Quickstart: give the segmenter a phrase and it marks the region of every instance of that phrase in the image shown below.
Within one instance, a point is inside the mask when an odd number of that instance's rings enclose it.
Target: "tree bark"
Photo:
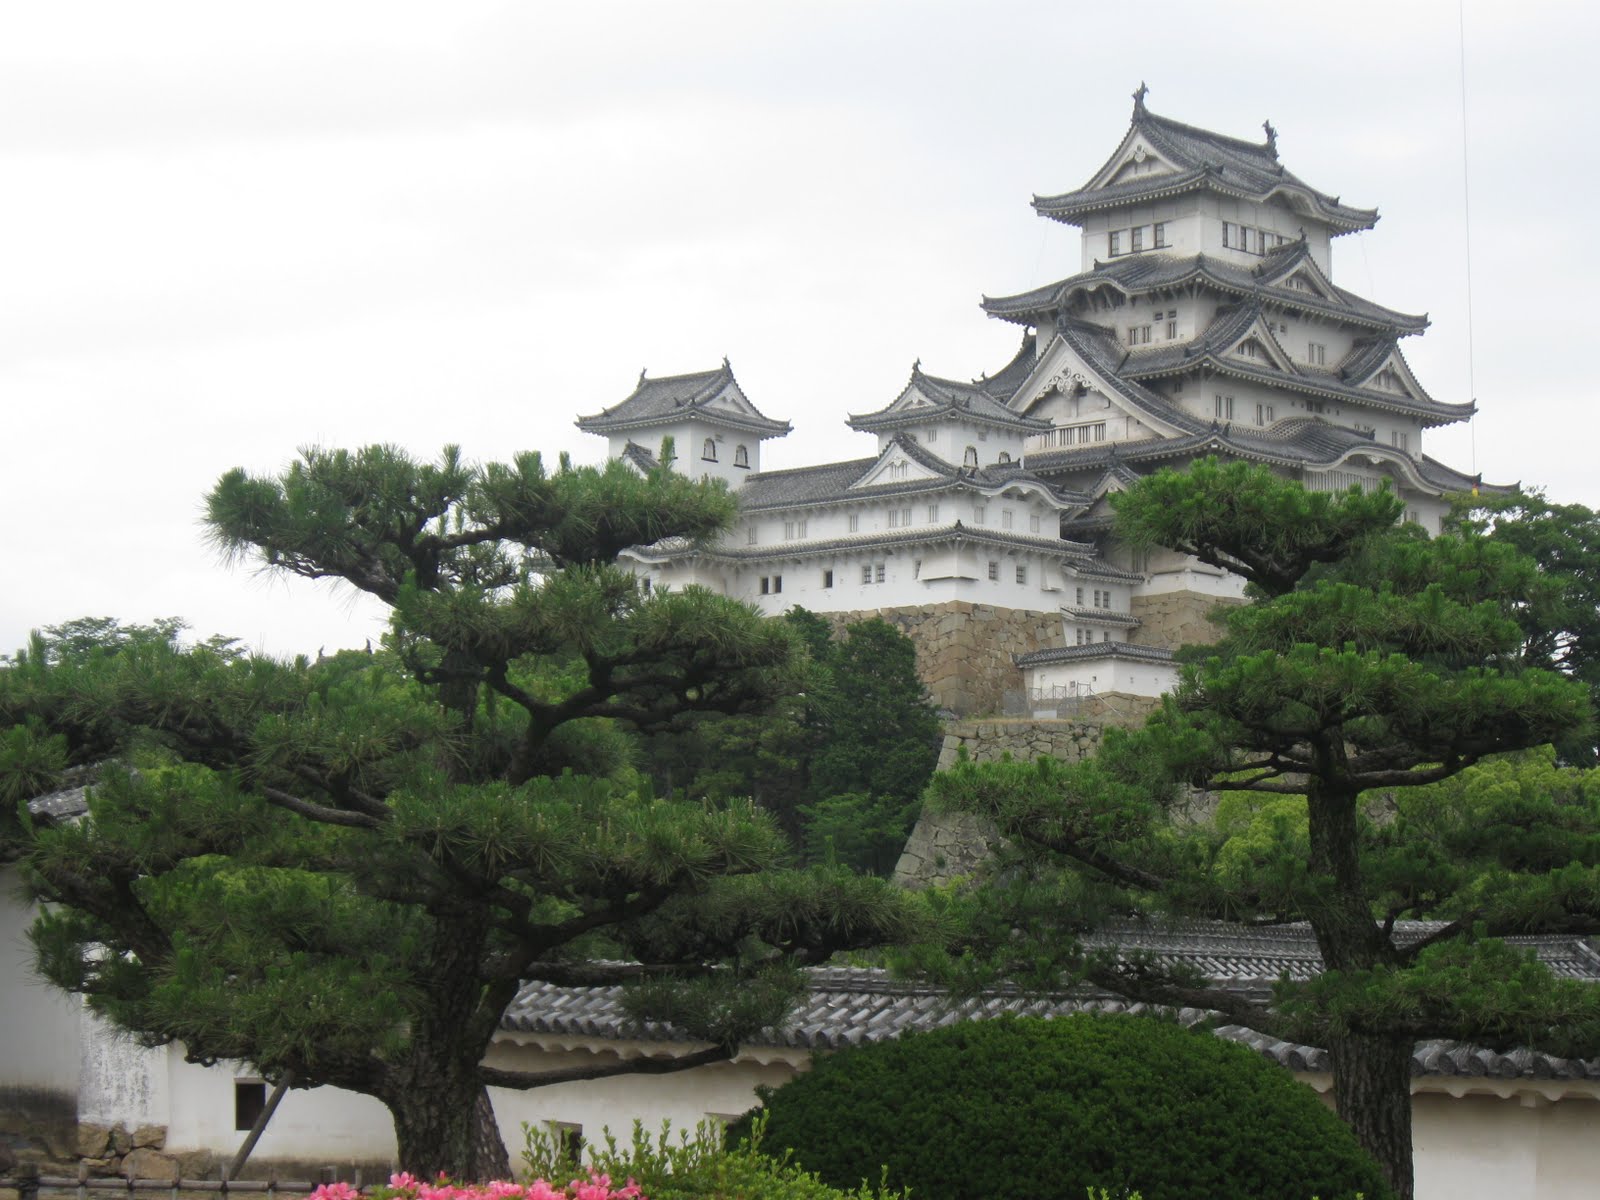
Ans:
[[[1330,1035],[1328,1049],[1332,1063],[1336,1108],[1340,1117],[1352,1128],[1364,1149],[1375,1158],[1399,1200],[1414,1200],[1411,1118],[1410,1072],[1413,1047],[1410,1038],[1357,1033]]]
[[[475,1182],[509,1177],[509,1160],[495,1124],[486,1091],[469,1073],[466,1080],[436,1081],[433,1087],[414,1088],[389,1103],[394,1123],[400,1169],[427,1181],[442,1172],[457,1180]]]

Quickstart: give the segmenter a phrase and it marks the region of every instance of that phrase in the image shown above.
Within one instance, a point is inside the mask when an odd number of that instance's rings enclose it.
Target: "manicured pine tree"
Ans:
[[[219,545],[241,563],[357,588],[392,608],[393,630],[381,652],[285,662],[158,640],[24,655],[0,672],[0,730],[10,730],[12,792],[37,787],[43,767],[107,761],[82,823],[21,831],[25,861],[46,911],[33,934],[44,974],[150,1045],[179,1039],[194,1061],[240,1060],[297,1086],[334,1085],[380,1099],[393,1115],[401,1167],[420,1176],[502,1177],[509,1167],[485,1090],[687,1067],[731,1057],[741,1039],[780,1019],[800,986],[793,967],[915,930],[910,907],[881,883],[834,870],[785,871],[786,844],[768,819],[748,806],[653,800],[613,755],[616,729],[659,730],[696,713],[760,714],[795,685],[796,644],[788,627],[700,589],[648,594],[615,562],[622,549],[668,537],[715,537],[734,513],[728,492],[660,470],[643,477],[624,466],[547,471],[537,453],[474,467],[452,450],[430,465],[386,446],[308,453],[277,478],[228,472],[209,497],[207,522]],[[529,1074],[482,1065],[505,1008],[526,980],[576,984],[636,982],[635,1011],[676,1023],[709,1047],[675,1058]]]
[[[1261,468],[1204,461],[1185,474],[1163,472],[1134,484],[1117,502],[1117,532],[1131,543],[1171,547],[1247,579],[1251,600],[1227,612],[1225,641],[1187,652],[1180,685],[1140,732],[1108,731],[1099,757],[1084,764],[966,764],[933,780],[933,801],[992,818],[1011,846],[984,890],[947,899],[966,930],[956,952],[933,965],[972,986],[1004,975],[1044,988],[1083,978],[1139,1000],[1216,1010],[1225,1020],[1329,1050],[1336,1106],[1402,1198],[1412,1196],[1410,1059],[1416,1040],[1448,1037],[1500,1049],[1527,1044],[1563,1055],[1600,1053],[1600,989],[1559,978],[1496,938],[1520,932],[1600,932],[1600,818],[1587,783],[1530,802],[1525,788],[1473,788],[1465,773],[1502,755],[1571,737],[1589,723],[1587,688],[1560,674],[1528,665],[1519,617],[1542,603],[1548,583],[1516,549],[1468,531],[1427,540],[1415,526],[1395,526],[1402,506],[1390,492],[1309,493]],[[1221,919],[1251,925],[1308,921],[1326,968],[1313,982],[1280,984],[1270,1002],[1240,995],[1133,954],[1119,955],[1086,936],[1107,918],[1155,913]],[[1395,922],[1419,918],[1442,922],[1424,937],[1398,937]],[[1458,782],[1474,797],[1470,829],[1446,786]],[[1524,830],[1520,837],[1471,836],[1499,825]]]

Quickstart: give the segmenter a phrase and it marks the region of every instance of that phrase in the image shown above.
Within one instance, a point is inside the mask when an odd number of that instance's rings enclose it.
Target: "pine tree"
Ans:
[[[1249,580],[1251,601],[1228,612],[1223,643],[1189,652],[1180,685],[1140,732],[1108,731],[1099,757],[1086,763],[967,765],[934,779],[935,801],[991,817],[1013,847],[988,889],[952,902],[966,920],[963,950],[941,968],[974,983],[1002,973],[1044,987],[1081,977],[1143,1001],[1214,1009],[1229,1021],[1329,1050],[1336,1105],[1403,1198],[1412,1194],[1409,1063],[1416,1040],[1444,1036],[1502,1049],[1525,1044],[1564,1054],[1600,1052],[1600,989],[1556,978],[1497,938],[1517,932],[1600,930],[1600,820],[1587,783],[1530,802],[1524,788],[1471,788],[1472,770],[1503,770],[1495,756],[1559,740],[1588,724],[1584,686],[1527,662],[1518,616],[1539,605],[1548,583],[1515,549],[1469,532],[1427,540],[1415,526],[1395,526],[1402,505],[1389,493],[1312,494],[1259,468],[1206,461],[1182,475],[1165,471],[1133,485],[1117,505],[1118,532],[1132,543],[1173,547]],[[1141,958],[1087,950],[1084,935],[1106,916],[1155,912],[1257,923],[1309,922],[1326,969],[1309,984],[1281,983],[1270,1003],[1239,995]],[[1395,923],[1419,917],[1443,922],[1425,937],[1398,937]],[[1471,836],[1502,823],[1526,836]],[[1451,785],[1474,797],[1470,823]]]
[[[449,449],[437,464],[418,463],[391,447],[307,453],[279,478],[227,473],[208,499],[208,523],[219,545],[238,560],[358,588],[394,610],[385,650],[286,663],[163,639],[24,655],[0,672],[0,728],[14,731],[13,790],[37,785],[41,768],[106,761],[84,822],[25,832],[26,865],[48,910],[33,932],[42,972],[151,1045],[179,1038],[193,1060],[237,1059],[297,1086],[334,1085],[378,1098],[392,1111],[402,1169],[480,1179],[508,1171],[485,1090],[691,1066],[730,1057],[741,1039],[779,1020],[800,986],[793,967],[912,930],[910,908],[875,879],[781,869],[787,847],[769,820],[748,806],[654,800],[618,756],[617,729],[661,730],[701,713],[761,713],[793,686],[797,647],[787,627],[699,589],[649,594],[615,561],[622,549],[668,537],[714,537],[734,511],[727,490],[661,471],[642,477],[623,466],[547,471],[536,454],[474,467]],[[482,1065],[502,1014],[523,981],[636,984],[635,1011],[674,1022],[709,1048],[674,1059],[526,1074]]]

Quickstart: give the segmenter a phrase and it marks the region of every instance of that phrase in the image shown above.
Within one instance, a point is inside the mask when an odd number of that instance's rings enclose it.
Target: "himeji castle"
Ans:
[[[900,395],[847,421],[879,442],[873,457],[764,472],[761,445],[791,427],[760,412],[727,364],[696,374],[640,379],[631,396],[576,423],[609,439],[609,453],[649,471],[670,443],[673,470],[727,481],[741,502],[738,523],[717,545],[663,543],[631,552],[634,569],[653,587],[707,586],[777,614],[796,604],[823,614],[886,615],[918,642],[919,668],[936,702],[957,715],[1035,711],[1065,697],[1155,697],[1175,682],[1171,647],[1216,636],[1204,617],[1220,601],[1241,595],[1241,581],[1174,553],[1138,557],[1113,540],[1108,496],[1144,473],[1211,455],[1261,462],[1315,490],[1390,487],[1404,500],[1407,518],[1436,533],[1450,493],[1471,489],[1477,480],[1422,453],[1426,429],[1471,418],[1474,406],[1434,400],[1411,371],[1400,344],[1428,327],[1426,316],[1393,311],[1333,283],[1332,239],[1373,227],[1379,215],[1307,185],[1280,162],[1270,122],[1260,142],[1212,133],[1150,112],[1140,86],[1127,131],[1104,163],[1079,190],[1033,199],[1036,214],[1082,230],[1078,273],[1020,294],[983,298],[983,312],[1022,330],[1012,361],[971,381],[934,377],[914,364]]]

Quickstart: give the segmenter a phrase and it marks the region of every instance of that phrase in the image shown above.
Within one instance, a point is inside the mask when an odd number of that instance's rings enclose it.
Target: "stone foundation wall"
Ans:
[[[1177,591],[1165,593],[1132,597],[1129,611],[1142,622],[1130,632],[1129,641],[1136,644],[1172,648],[1187,644],[1212,644],[1220,640],[1224,632],[1220,624],[1212,619],[1212,613],[1220,607],[1232,607],[1244,602],[1236,599],[1218,597],[1192,591]]]
[[[838,630],[851,622],[879,617],[900,630],[915,643],[918,673],[936,706],[960,717],[1001,713],[1005,693],[1021,689],[1021,672],[1014,666],[1013,656],[1064,644],[1061,614],[1012,609],[962,601],[952,601],[936,605],[820,614]]]

